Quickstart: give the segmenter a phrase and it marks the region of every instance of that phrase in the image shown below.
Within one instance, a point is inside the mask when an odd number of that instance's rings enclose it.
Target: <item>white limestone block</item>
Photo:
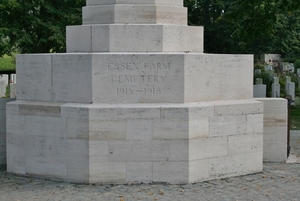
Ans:
[[[187,9],[183,7],[175,6],[150,5],[142,4],[124,4],[120,5],[116,4],[109,5],[96,5],[83,7],[82,14],[82,20],[84,25],[93,24],[121,24],[119,23],[130,24],[172,24],[187,25]]]
[[[88,105],[89,111],[89,118],[92,120],[118,120],[118,108],[116,107],[114,107],[108,104],[90,104]]]
[[[263,133],[264,121],[264,114],[248,114],[247,117],[247,133],[251,134],[258,133],[262,134]]]
[[[94,54],[93,61],[99,65],[93,67],[93,102],[110,103],[148,103],[167,102],[174,103],[183,102],[184,98],[183,90],[183,78],[184,72],[182,68],[183,59],[183,55],[142,55],[125,54],[119,55]]]
[[[169,157],[170,147],[170,143],[167,141],[162,141],[155,140],[151,141],[109,141],[109,161],[116,162],[142,162],[163,161],[167,161]]]
[[[253,95],[253,89],[252,85],[253,81],[253,55],[225,55],[221,58],[222,64],[222,87],[221,85],[222,92],[221,96],[223,100],[244,99],[252,99]]]
[[[175,107],[172,107],[172,105],[165,108],[163,106],[161,109],[161,118],[164,119],[188,119],[189,117],[189,108],[185,107],[186,106],[180,107],[180,105],[176,104]]]
[[[61,117],[67,118],[82,119],[88,119],[89,117],[89,109],[87,104],[68,103],[67,103],[62,105],[61,106]]]
[[[83,182],[88,183],[89,181],[89,142],[84,140],[76,140],[70,139],[66,141],[66,156],[67,170],[67,174],[66,179],[71,180],[78,182]]]
[[[108,141],[104,141],[94,140],[88,142],[89,148],[89,162],[91,163],[108,162],[109,151],[108,146]]]
[[[56,54],[52,56],[52,81],[50,85],[53,87],[53,93],[56,95],[52,98],[57,102],[90,103],[92,102],[92,82],[91,78],[92,70],[92,64],[91,55],[85,54],[87,55],[67,54]]]
[[[201,160],[191,161],[189,167],[189,183],[193,183],[206,180],[209,179],[210,175],[210,160],[208,159],[204,159],[206,160]]]
[[[89,168],[87,168],[84,164],[80,164],[80,166],[76,166],[70,167],[68,166],[67,172],[67,176],[66,179],[71,181],[71,180],[75,182],[84,183],[89,183],[90,178],[89,173]]]
[[[253,95],[252,79],[252,56],[242,55],[244,56],[236,55],[221,55],[199,54],[185,54],[185,102],[224,100],[251,99]]]
[[[113,120],[108,121],[94,120],[90,120],[89,123],[89,140],[126,140],[127,128],[127,124],[126,120],[122,120],[112,121]]]
[[[16,134],[24,135],[25,133],[25,116],[19,115],[11,115],[7,114],[6,117],[6,131],[7,133]]]
[[[126,163],[127,170],[126,171],[126,178],[127,182],[132,183],[139,183],[143,182],[144,183],[148,183],[152,182],[152,171],[153,173],[152,163],[150,162],[130,162]]]
[[[240,66],[245,64],[241,61],[243,57],[232,55],[230,60],[224,64],[219,62],[225,56],[198,54],[102,54],[54,54],[52,59],[53,79],[49,84],[50,87],[48,91],[50,92],[49,100],[56,102],[107,103],[173,103],[194,102],[214,100],[239,99],[252,98],[252,90],[249,92],[247,82],[248,78],[240,81],[244,84],[238,84],[238,91],[236,84],[232,82],[225,85],[230,88],[230,94],[235,94],[229,97],[227,92],[220,90],[225,84],[223,80],[221,88],[221,80],[229,77],[233,79],[237,71],[227,70],[226,65]],[[238,75],[252,73],[247,66],[238,70]],[[24,94],[29,89],[28,94],[31,89],[24,88]],[[211,82],[211,80],[219,80],[216,82]],[[36,99],[27,97],[28,100]],[[248,55],[244,57],[248,60]],[[78,90],[83,92],[78,94]],[[203,61],[206,65],[202,65]],[[24,100],[21,96],[20,100]]]
[[[54,117],[36,116],[25,116],[25,131],[28,136],[42,136],[54,138],[66,138],[66,132],[67,122],[65,118]]]
[[[263,150],[263,135],[261,134],[254,134],[252,135],[242,135],[228,136],[228,155],[246,154],[249,153],[258,152],[262,152]]]
[[[81,52],[79,51],[86,52],[92,52],[92,27],[90,26],[67,26],[66,31],[66,36],[70,42],[67,42],[66,44],[66,48],[67,52]],[[102,35],[104,31],[102,29]]]
[[[125,104],[123,105],[119,105],[118,112],[118,118],[121,119],[153,119],[160,118],[161,115],[160,108],[156,106],[149,107],[149,105],[135,105]]]
[[[211,138],[210,138],[193,139],[189,141],[189,159],[190,161],[197,160],[212,158],[223,156],[227,156],[228,154],[229,145],[227,143],[227,137],[213,137]]]
[[[287,99],[281,98],[256,98],[255,100],[259,101],[264,103],[264,110],[269,110],[267,111],[274,110],[281,110],[287,108]]]
[[[195,103],[187,103],[187,104],[189,108],[189,119],[206,118],[210,118],[214,116],[215,108],[212,102],[199,102]],[[226,103],[228,106],[228,102],[222,102],[224,103],[222,104]]]
[[[249,172],[255,173],[256,172],[261,172],[263,169],[263,155],[261,151],[257,152],[249,153],[246,155],[246,171]]]
[[[210,102],[214,107],[214,114],[220,116],[229,115],[233,115],[252,114],[259,114],[263,113],[263,104],[253,99],[247,99],[245,100],[233,100],[223,101],[225,100],[220,101],[216,101]]]
[[[26,136],[17,134],[7,133],[6,138],[6,142],[7,146],[6,150],[7,158],[7,172],[10,172],[20,174],[25,174],[26,170],[25,165],[26,167],[26,148],[27,140]]]
[[[124,162],[109,162],[105,163],[104,162],[100,163],[90,163],[90,183],[126,183],[126,163]]]
[[[85,140],[89,139],[89,121],[87,120],[77,119],[73,119],[69,118],[71,119],[67,119],[66,126],[66,138],[69,139],[82,139],[80,140],[87,139]]]
[[[199,138],[208,137],[210,133],[210,129],[209,131],[210,125],[209,127],[210,122],[209,118],[190,118],[189,121],[189,139],[194,139]]]
[[[210,178],[220,178],[224,177],[228,175],[228,168],[230,168],[230,165],[228,161],[228,156],[224,156],[222,157],[218,157],[209,159],[209,174]]]
[[[264,137],[263,152],[263,160],[267,162],[282,162],[286,161],[287,157],[287,129],[288,124],[287,113],[287,100],[282,98],[259,98],[255,100],[263,102],[264,106],[264,115],[263,119],[264,123],[263,132]]]
[[[188,162],[190,160],[189,155],[190,157],[189,145],[190,147],[190,142],[187,140],[171,140],[170,143],[170,154],[169,161],[175,162],[176,161],[183,161]]]
[[[135,25],[131,24],[119,25],[121,24],[97,25],[71,26],[67,26],[67,36],[66,40],[67,46],[67,52],[71,53],[74,52],[83,52],[87,53],[96,52],[164,52],[196,52],[203,53],[203,27],[195,27],[172,25],[160,25],[139,24]],[[88,41],[91,40],[91,43],[83,43],[83,41]],[[179,41],[176,43],[173,41]],[[118,39],[122,38],[122,40]]]
[[[183,6],[183,1],[181,0],[87,0],[86,2],[87,6],[96,5],[102,5],[119,4],[151,4],[168,5],[179,6]]]
[[[265,126],[264,129],[264,143],[263,156],[263,160],[266,162],[285,162],[287,159],[287,130],[286,126]]]
[[[6,114],[13,115],[19,115],[19,104],[24,102],[25,101],[21,101],[13,99],[9,99],[10,101],[10,102],[6,104]],[[4,100],[6,102],[7,99],[0,99],[0,107],[0,109],[2,104],[4,110],[5,105],[1,100]]]
[[[18,77],[17,91],[17,95],[18,100],[22,100],[45,101],[52,101],[53,97],[52,88],[52,55],[48,54],[33,54],[29,55],[17,55],[16,60],[16,70],[21,76]]]
[[[67,174],[67,171],[66,164],[56,163],[53,162],[49,163],[42,163],[37,160],[33,160],[35,159],[30,157],[26,161],[26,174],[30,175],[41,176],[48,178],[66,178]]]
[[[211,137],[215,136],[219,136],[236,135],[243,134],[247,133],[247,115],[234,115],[232,116],[216,116],[210,119],[210,135]]]
[[[189,163],[187,162],[153,162],[153,182],[166,182],[172,184],[188,183],[189,181]]]
[[[233,155],[226,157],[225,163],[227,164],[227,169],[226,174],[221,177],[228,177],[229,175],[233,176],[249,174],[250,173],[261,172],[263,169],[262,152],[260,151],[258,152],[254,152],[245,154],[241,154]],[[215,164],[221,162],[221,161],[218,162],[218,159],[215,159]]]
[[[61,105],[64,103],[58,103],[40,102],[21,102],[23,103],[19,103],[19,113],[20,115],[39,116],[57,117],[61,117]]]
[[[180,140],[189,139],[189,121],[184,119],[154,119],[153,122],[153,140]]]
[[[152,140],[153,126],[153,124],[151,120],[147,119],[133,119],[131,120],[127,120],[127,131],[126,140],[145,140],[147,141]]]
[[[58,138],[54,138],[42,136],[26,136],[28,142],[24,143],[27,145],[26,150],[26,164],[28,160],[28,159],[32,159],[32,162],[41,163],[46,163],[61,164],[66,166],[67,147],[67,143],[66,140]]]

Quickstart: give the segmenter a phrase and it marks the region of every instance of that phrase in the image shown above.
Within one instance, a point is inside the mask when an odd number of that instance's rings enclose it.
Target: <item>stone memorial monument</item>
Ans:
[[[263,103],[253,100],[253,55],[220,55],[203,53],[203,27],[187,27],[187,9],[183,7],[183,0],[87,0],[87,5],[83,9],[83,25],[67,27],[67,53],[59,54],[34,54],[17,56],[17,101],[7,104],[7,171],[20,174],[31,175],[88,183],[135,183],[146,182],[189,183],[257,172],[262,171],[263,145]]]

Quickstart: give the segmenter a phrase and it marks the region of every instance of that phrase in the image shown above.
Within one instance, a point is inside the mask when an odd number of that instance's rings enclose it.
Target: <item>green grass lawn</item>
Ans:
[[[291,110],[291,128],[289,129],[294,130],[300,130],[300,107],[292,107]]]
[[[15,57],[13,56],[4,55],[3,57],[0,57],[0,75],[1,73],[1,72],[6,71],[15,71]]]

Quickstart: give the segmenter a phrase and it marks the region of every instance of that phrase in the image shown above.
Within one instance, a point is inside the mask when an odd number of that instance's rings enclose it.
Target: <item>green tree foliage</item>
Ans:
[[[233,23],[224,20],[220,21],[219,19],[227,12],[229,7],[235,0],[226,0],[228,1],[220,0],[213,0],[215,1],[207,0],[185,0],[184,2],[186,7],[188,8],[189,14],[188,19],[189,25],[204,26],[204,44],[205,52],[210,53],[239,53],[238,46],[238,41],[233,39],[231,36],[234,32],[236,28]]]
[[[37,53],[60,52],[65,52],[65,27],[68,25],[81,24],[81,9],[85,4],[85,0],[10,0],[0,0],[0,40],[4,41],[0,46],[0,56],[6,53],[10,53],[14,47],[21,53]]]
[[[285,56],[300,55],[300,5],[300,1],[290,0],[214,0],[210,1],[206,0],[185,0],[185,4],[189,9],[189,24],[194,25],[203,25],[205,32],[205,52],[222,53],[250,53],[254,54],[267,53],[279,53]]]

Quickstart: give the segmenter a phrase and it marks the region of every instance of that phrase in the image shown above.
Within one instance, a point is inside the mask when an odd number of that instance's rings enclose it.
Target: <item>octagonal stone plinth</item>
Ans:
[[[89,6],[83,7],[82,17],[83,25],[92,24],[112,24],[119,23],[126,24],[124,23],[133,24],[168,24],[187,25],[187,9],[183,7],[173,6],[152,5],[144,4],[115,4],[113,5],[99,5]]]
[[[164,5],[179,6],[183,6],[183,1],[181,0],[87,0],[86,2],[87,6],[96,5],[102,5],[119,4],[149,4]]]
[[[10,102],[7,106],[7,172],[66,180],[74,182],[93,183],[138,183],[163,182],[176,184],[185,183],[192,183],[200,181],[252,173],[262,171],[263,133],[263,103],[253,100],[220,101],[182,104],[85,104],[20,101]]]
[[[203,27],[195,27],[171,25],[119,25],[116,24],[112,25],[95,25],[73,26],[67,26],[67,37],[66,44],[68,53],[77,52],[85,52],[89,53],[96,52],[175,52],[192,52],[203,53]],[[174,41],[178,41],[175,44]]]
[[[24,100],[58,102],[95,103],[179,103],[224,100],[251,99],[253,94],[252,79],[253,65],[253,57],[249,55],[223,55],[201,54],[169,54],[165,53],[161,54],[89,54],[53,54],[17,55],[17,72],[23,75],[18,78],[17,93],[18,100]]]

